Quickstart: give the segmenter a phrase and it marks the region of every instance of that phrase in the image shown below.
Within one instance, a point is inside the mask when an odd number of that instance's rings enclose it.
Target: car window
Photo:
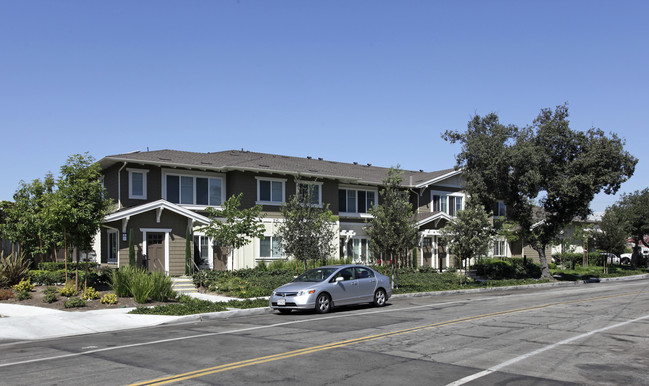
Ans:
[[[344,282],[345,281],[351,280],[355,279],[355,272],[354,268],[345,268],[338,272],[332,279],[334,282],[338,277],[342,277]]]
[[[355,268],[356,272],[356,278],[358,279],[369,278],[373,278],[375,273],[371,270],[367,268],[361,267],[357,267]]]
[[[316,269],[312,269],[305,272],[293,280],[293,282],[318,282],[322,281],[326,279],[334,272],[335,272],[336,268],[318,268]]]

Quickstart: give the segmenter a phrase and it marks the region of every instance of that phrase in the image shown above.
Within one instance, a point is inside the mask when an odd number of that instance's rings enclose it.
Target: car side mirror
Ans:
[[[340,282],[344,280],[344,277],[337,277],[335,280],[336,283]]]

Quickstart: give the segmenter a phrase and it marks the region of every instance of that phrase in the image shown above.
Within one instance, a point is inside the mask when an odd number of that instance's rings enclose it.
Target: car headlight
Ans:
[[[313,289],[309,290],[305,290],[299,291],[297,296],[302,296],[315,293],[315,290]]]

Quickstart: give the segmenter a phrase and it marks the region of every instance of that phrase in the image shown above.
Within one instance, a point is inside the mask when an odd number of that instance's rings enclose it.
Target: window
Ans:
[[[277,236],[268,236],[263,239],[260,239],[260,257],[265,258],[281,258],[283,255],[282,242],[282,238]]]
[[[189,175],[185,175],[165,174],[166,196],[167,201],[178,204],[188,205],[217,206],[223,204],[223,181],[222,177],[213,177]]]
[[[112,264],[116,264],[118,257],[118,235],[117,231],[111,230],[107,232],[108,243],[107,241],[107,263]]]
[[[506,215],[506,206],[504,202],[502,201],[498,201],[496,204],[495,216],[498,217],[505,217]]]
[[[322,183],[312,182],[304,182],[302,181],[297,183],[297,190],[300,199],[305,199],[309,194],[311,198],[311,204],[315,206],[322,206],[321,193],[321,189]]]
[[[502,240],[498,240],[494,241],[494,256],[506,256],[506,242]]]
[[[197,265],[201,266],[209,264],[209,240],[207,236],[201,235],[194,235],[194,261]]]
[[[129,173],[129,199],[147,199],[147,181],[146,177],[149,170],[135,169],[127,169]]]
[[[376,205],[376,201],[375,199],[376,195],[375,191],[360,190],[354,189],[339,189],[339,212],[348,213],[368,213],[369,209]]]
[[[367,239],[355,238],[348,241],[347,246],[347,258],[350,258],[354,261],[368,261],[371,257],[371,252],[369,246],[369,240]]]
[[[434,212],[442,212],[450,215],[451,216],[456,216],[458,211],[462,210],[464,205],[464,198],[463,194],[442,192],[431,192],[432,210]]]
[[[257,180],[258,190],[257,199],[258,203],[269,205],[279,205],[284,202],[285,190],[285,180],[276,179],[272,179],[258,178]]]

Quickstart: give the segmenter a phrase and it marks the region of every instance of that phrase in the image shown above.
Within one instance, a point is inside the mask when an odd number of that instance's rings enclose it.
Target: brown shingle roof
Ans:
[[[172,150],[156,150],[158,151],[136,152],[107,156],[99,161],[104,169],[118,162],[130,162],[175,167],[184,167],[193,169],[216,170],[225,172],[231,170],[265,171],[275,173],[339,179],[351,182],[378,185],[385,178],[388,168],[354,163],[352,164],[318,159],[297,157],[236,150],[232,150],[210,153],[202,153]],[[404,170],[403,186],[414,186],[440,177],[454,171],[454,169],[445,169],[439,171],[429,172]]]

